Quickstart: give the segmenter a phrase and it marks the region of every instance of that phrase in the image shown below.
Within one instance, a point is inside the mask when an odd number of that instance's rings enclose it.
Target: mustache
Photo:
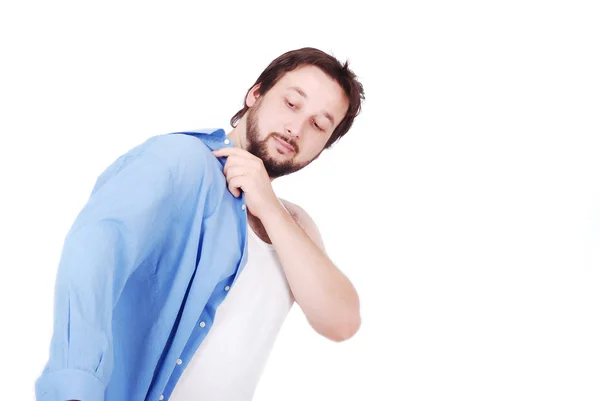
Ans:
[[[298,147],[296,143],[293,139],[288,138],[283,135],[279,133],[274,132],[269,135],[271,136],[275,136],[292,146],[295,152],[297,153],[298,151]]]

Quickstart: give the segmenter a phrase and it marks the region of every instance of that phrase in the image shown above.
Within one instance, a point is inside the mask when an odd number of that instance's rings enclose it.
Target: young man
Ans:
[[[315,223],[300,206],[276,198],[271,185],[273,179],[301,170],[348,131],[361,108],[363,89],[348,65],[317,49],[305,48],[286,53],[271,62],[247,93],[244,107],[232,119],[233,130],[226,135],[222,128],[155,136],[120,157],[100,175],[89,199],[67,235],[59,266],[55,291],[54,331],[50,349],[50,358],[36,384],[36,396],[39,401],[162,400],[250,400],[279,329],[293,302],[297,302],[313,329],[335,342],[349,339],[360,327],[359,298],[352,284],[328,258]]]

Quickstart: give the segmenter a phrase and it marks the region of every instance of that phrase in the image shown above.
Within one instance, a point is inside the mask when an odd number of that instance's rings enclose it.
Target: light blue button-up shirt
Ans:
[[[120,157],[99,176],[89,199],[66,236],[55,283],[54,328],[48,361],[35,385],[36,398],[40,401],[109,401],[168,400],[185,367],[212,326],[216,310],[222,302],[247,261],[247,217],[243,193],[238,199],[229,192],[223,170],[226,158],[216,158],[210,151],[234,144],[221,129],[216,129],[158,135],[150,138]]]

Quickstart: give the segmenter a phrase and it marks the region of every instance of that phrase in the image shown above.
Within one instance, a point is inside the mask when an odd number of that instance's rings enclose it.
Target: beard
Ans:
[[[299,163],[294,163],[294,159],[283,161],[279,161],[269,155],[268,142],[272,137],[276,137],[292,146],[296,155],[298,152],[298,147],[296,142],[292,139],[288,139],[282,135],[275,132],[269,133],[265,139],[261,141],[258,126],[257,112],[260,106],[260,98],[256,105],[248,110],[248,116],[246,122],[246,137],[247,151],[262,160],[269,177],[273,179],[293,173],[303,168],[311,162]]]

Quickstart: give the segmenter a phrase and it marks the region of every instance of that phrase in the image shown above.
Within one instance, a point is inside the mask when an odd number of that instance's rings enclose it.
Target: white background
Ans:
[[[33,400],[33,384],[47,359],[52,319],[53,283],[64,237],[87,198],[98,175],[118,156],[153,135],[204,127],[228,127],[229,118],[237,111],[248,88],[269,62],[286,50],[312,45],[349,61],[367,90],[364,111],[349,134],[307,169],[274,183],[278,195],[304,206],[319,225],[330,256],[351,279],[361,294],[363,325],[358,334],[346,343],[333,343],[313,333],[296,306],[280,334],[254,400],[599,400],[600,390],[600,15],[591,1],[483,1],[386,3],[371,1],[355,4],[341,1],[249,2],[114,2],[16,1],[0,5],[0,203],[0,306],[1,310],[0,375],[2,400]]]

